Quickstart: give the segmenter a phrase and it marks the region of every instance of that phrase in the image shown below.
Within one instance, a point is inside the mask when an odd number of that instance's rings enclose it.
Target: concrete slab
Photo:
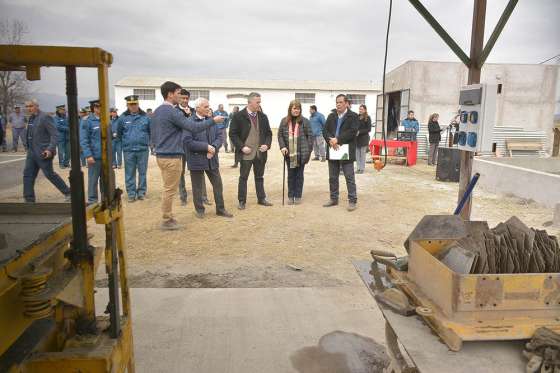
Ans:
[[[169,288],[132,289],[133,325],[137,372],[271,372],[297,372],[304,373],[319,372],[354,373],[377,372],[379,361],[387,358],[384,349],[384,319],[365,287],[315,288],[277,288],[213,289]],[[107,299],[107,289],[97,289],[97,310],[104,310]]]

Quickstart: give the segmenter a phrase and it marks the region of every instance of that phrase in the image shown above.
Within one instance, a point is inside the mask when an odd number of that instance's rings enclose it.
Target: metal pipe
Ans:
[[[476,184],[480,176],[480,173],[476,173],[471,180],[468,185],[466,190],[454,212],[454,215],[459,215],[463,209],[466,203],[469,199]]]
[[[82,250],[87,249],[87,225],[85,199],[85,191],[83,173],[81,168],[80,153],[79,130],[77,91],[76,66],[69,66],[64,69],[66,69],[66,88],[70,138],[71,162],[71,167],[69,176],[71,195],[72,225],[73,227],[73,245],[75,249]]]
[[[87,224],[85,200],[85,192],[83,174],[81,169],[79,135],[76,66],[66,66],[66,81],[67,101],[69,116],[69,123],[71,154],[70,187],[71,193],[71,204],[73,239],[72,247],[68,254],[71,261],[81,270],[83,278],[82,287],[84,306],[78,325],[78,333],[90,333],[96,330],[95,315],[93,256],[92,248],[88,246],[87,231]]]
[[[108,78],[108,70],[107,65],[98,65],[98,86],[100,94],[99,98],[101,107],[100,117],[102,160],[101,184],[102,208],[109,211],[109,215],[112,217],[112,209],[118,206],[118,202],[115,198],[115,176],[112,167],[112,131],[110,127],[109,115]],[[109,294],[110,334],[112,338],[118,338],[120,334],[120,301],[119,278],[119,268],[117,246],[117,223],[113,218],[105,226],[106,240],[105,253],[106,267],[108,276]]]

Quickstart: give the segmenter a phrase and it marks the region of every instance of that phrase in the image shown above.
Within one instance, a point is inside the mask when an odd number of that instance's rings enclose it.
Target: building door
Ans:
[[[379,133],[379,138],[381,136],[383,123],[383,94],[379,94],[377,95],[376,104],[376,118],[375,129],[374,133],[376,139],[377,138]]]
[[[410,89],[405,89],[400,92],[401,97],[400,100],[400,121],[404,120],[407,116],[409,110],[410,98]]]

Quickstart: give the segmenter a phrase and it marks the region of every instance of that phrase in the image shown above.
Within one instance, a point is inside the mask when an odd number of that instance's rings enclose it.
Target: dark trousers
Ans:
[[[340,169],[342,168],[346,182],[348,193],[348,198],[349,202],[356,203],[357,201],[357,193],[353,163],[352,161],[348,161],[328,160],[329,176],[330,199],[334,201],[338,201],[339,197],[339,183]]]
[[[100,178],[102,165],[101,160],[95,160],[95,163],[92,165],[88,165],[88,203],[94,203],[98,201],[98,189]]]
[[[216,212],[221,212],[225,210],[223,195],[223,185],[219,169],[208,169],[210,170],[190,171],[190,175],[192,187],[193,201],[196,211],[201,212],[205,210],[203,201],[206,197],[205,173],[212,185],[214,198],[216,206]]]
[[[256,192],[258,201],[262,201],[266,199],[266,195],[264,189],[264,175],[266,160],[256,156],[253,160],[240,160],[240,174],[238,188],[238,200],[241,202],[246,202],[247,196],[247,185],[248,177],[250,173],[252,166],[254,176]],[[242,156],[240,154],[240,159]]]
[[[70,189],[63,180],[53,169],[53,158],[47,159],[38,158],[29,151],[27,154],[23,175],[24,193],[24,198],[26,202],[35,202],[35,198],[34,185],[40,169],[46,178],[63,194],[66,195],[70,194]]]
[[[304,181],[304,172],[305,164],[298,167],[293,168],[289,168],[289,164],[286,164],[288,177],[288,198],[301,198],[303,189]]]
[[[188,197],[188,193],[186,189],[185,177],[186,167],[186,156],[182,156],[182,170],[179,185],[179,190],[180,200],[185,203],[187,202]],[[204,186],[203,191],[203,197],[206,201],[208,199],[207,196],[204,177],[203,179]]]
[[[71,157],[70,148],[70,142],[68,141],[64,141],[62,142],[58,142],[57,146],[59,165],[61,167],[68,167],[70,163],[70,155]]]

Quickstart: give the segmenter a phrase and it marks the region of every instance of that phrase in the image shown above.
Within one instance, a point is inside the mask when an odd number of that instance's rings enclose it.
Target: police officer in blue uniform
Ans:
[[[121,169],[123,161],[123,156],[122,143],[117,137],[116,128],[115,124],[119,117],[116,108],[110,108],[109,113],[110,111],[110,120],[113,137],[112,143],[113,157],[113,161],[112,165],[114,169],[115,168]]]
[[[88,204],[96,203],[98,200],[98,189],[102,166],[101,161],[102,157],[101,142],[100,113],[100,104],[99,100],[90,100],[91,115],[82,120],[80,128],[80,144],[84,158],[85,158],[88,170]]]
[[[116,128],[116,140],[121,142],[124,154],[125,180],[128,201],[131,202],[144,199],[147,191],[147,173],[149,154],[151,120],[144,111],[139,108],[138,95],[130,95],[125,98],[127,105],[127,110],[114,122],[114,131]]]
[[[58,156],[59,164],[60,168],[65,168],[69,167],[70,159],[70,148],[69,127],[68,118],[67,120],[65,105],[57,105],[56,108],[56,112],[54,117],[58,134],[58,144],[57,142]]]

